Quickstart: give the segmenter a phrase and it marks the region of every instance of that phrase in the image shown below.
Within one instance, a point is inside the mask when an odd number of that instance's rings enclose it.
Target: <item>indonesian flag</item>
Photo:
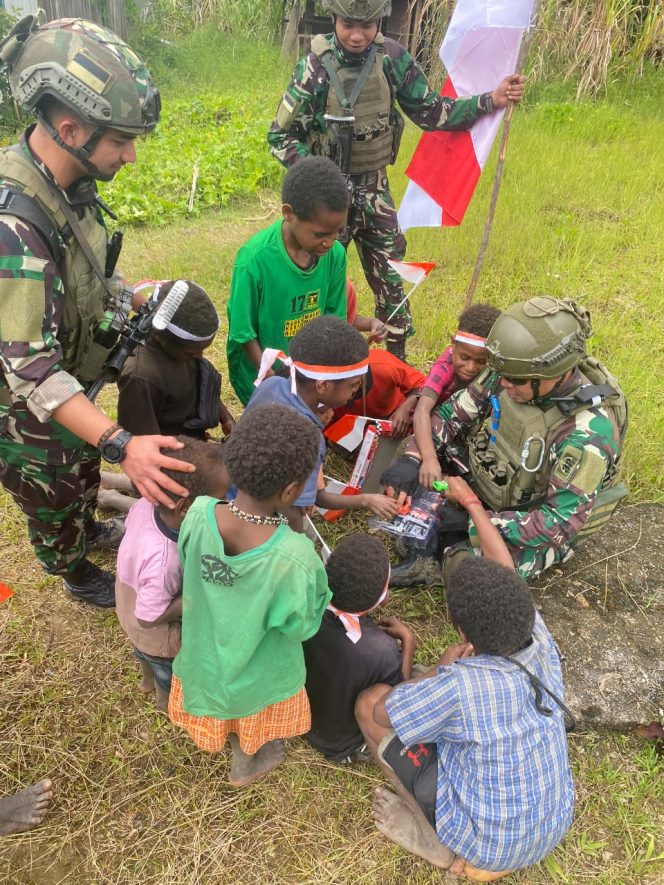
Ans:
[[[344,448],[351,453],[363,442],[366,425],[372,423],[378,426],[382,434],[387,435],[391,432],[392,422],[388,420],[382,420],[369,417],[346,414],[333,423],[327,426],[324,431],[324,436],[332,442]]]
[[[13,591],[8,586],[1,582],[0,583],[0,602],[3,602],[9,599],[13,595]]]
[[[388,259],[388,264],[406,281],[416,285],[422,282],[435,267],[435,262],[408,262]]]
[[[459,225],[462,220],[490,151],[504,112],[500,111],[479,118],[469,131],[423,133],[406,172],[410,179],[398,213],[401,229],[422,226]],[[530,22],[533,0],[458,0],[439,54],[449,76],[442,89],[442,95],[451,97],[475,95],[493,90],[505,76],[514,73],[522,37]]]

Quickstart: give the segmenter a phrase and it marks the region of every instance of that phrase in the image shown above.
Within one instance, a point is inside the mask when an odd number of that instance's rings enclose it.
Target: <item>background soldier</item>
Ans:
[[[603,526],[627,490],[618,480],[618,466],[628,419],[626,401],[617,381],[597,360],[586,356],[586,339],[591,336],[590,314],[573,302],[549,297],[537,297],[511,307],[496,320],[487,340],[487,370],[466,388],[436,410],[443,424],[433,438],[440,456],[450,444],[467,446],[470,474],[466,477],[503,537],[521,577],[533,579],[551,565],[571,558],[577,538]],[[392,571],[394,585],[401,586],[440,581],[440,568],[433,557],[413,556]],[[387,471],[382,480],[397,489],[418,484],[420,461],[408,452]],[[446,537],[444,516],[441,548],[447,548],[445,569],[451,555],[478,545],[472,519],[458,547],[459,534]],[[443,478],[442,470],[429,481]]]
[[[26,16],[0,44],[0,59],[9,71],[12,93],[21,107],[36,112],[38,122],[28,128],[17,145],[0,151],[0,362],[0,481],[26,515],[34,551],[45,572],[62,575],[67,589],[79,600],[102,606],[114,605],[114,577],[84,558],[92,544],[108,546],[120,541],[112,524],[94,522],[100,456],[119,464],[143,495],[153,502],[173,506],[164,489],[185,495],[185,489],[161,472],[160,467],[181,468],[183,462],[161,455],[160,447],[181,447],[173,437],[131,436],[84,397],[84,388],[97,374],[109,351],[93,339],[108,303],[108,284],[103,285],[107,240],[94,179],[110,181],[120,168],[136,160],[134,137],[152,130],[159,119],[160,97],[141,59],[113,33],[91,22],[67,18],[40,26],[35,16]]]
[[[388,259],[403,260],[407,243],[398,225],[396,210],[390,191],[385,167],[395,162],[404,123],[395,101],[415,124],[426,131],[469,129],[478,117],[507,106],[508,100],[519,102],[523,94],[524,77],[515,75],[505,78],[493,92],[466,98],[443,98],[429,87],[423,71],[403,46],[379,32],[380,20],[391,13],[391,0],[322,0],[334,19],[334,34],[314,36],[310,54],[299,61],[267,137],[273,155],[287,167],[309,153],[331,156],[348,175],[353,198],[344,239],[346,244],[354,238],[368,284],[374,293],[377,317],[384,321],[404,297],[400,276],[388,266]],[[405,303],[388,325],[387,349],[404,360],[406,338],[413,333],[409,309]]]

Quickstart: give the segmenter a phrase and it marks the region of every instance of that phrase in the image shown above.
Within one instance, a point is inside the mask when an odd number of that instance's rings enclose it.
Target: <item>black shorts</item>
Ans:
[[[396,735],[386,735],[379,747],[379,756],[395,773],[403,785],[414,797],[432,827],[436,829],[435,813],[437,789],[437,748],[435,743],[417,744],[406,748]]]

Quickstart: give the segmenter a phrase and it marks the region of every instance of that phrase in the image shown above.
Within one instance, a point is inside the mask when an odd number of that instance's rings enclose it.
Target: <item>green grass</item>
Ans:
[[[112,614],[82,609],[64,597],[58,580],[44,576],[33,559],[19,512],[0,494],[2,579],[17,591],[14,600],[0,608],[2,687],[0,691],[0,794],[11,792],[47,774],[56,781],[56,801],[45,825],[29,834],[0,840],[0,881],[41,885],[115,883],[122,885],[181,885],[185,883],[328,883],[338,885],[425,885],[442,880],[429,866],[386,842],[372,827],[371,792],[382,780],[372,767],[334,768],[299,741],[290,742],[287,763],[262,783],[239,793],[226,786],[227,756],[202,754],[139,694],[137,670],[127,641]],[[592,347],[622,379],[633,409],[625,467],[633,499],[661,499],[664,431],[660,385],[663,369],[661,303],[664,238],[662,85],[648,81],[634,89],[616,84],[607,100],[581,105],[570,103],[568,87],[555,84],[538,87],[514,121],[501,197],[477,300],[492,299],[502,306],[540,291],[575,296],[592,308],[596,331]],[[505,881],[525,885],[556,882],[601,885],[656,885],[664,880],[664,764],[651,747],[633,736],[577,735],[569,743],[578,796],[573,828],[548,861]],[[204,284],[222,310],[226,302],[235,252],[244,241],[279,214],[279,198],[271,187],[248,199],[233,197],[225,207],[160,227],[144,226],[129,230],[121,264],[129,278],[186,276]],[[415,297],[414,360],[424,368],[445,345],[462,304],[478,245],[488,200],[492,161],[461,228],[408,233],[410,259],[437,259],[440,267]],[[164,90],[166,102],[206,92],[259,111],[266,127],[288,73],[270,51],[242,49],[231,59],[229,42],[215,54],[204,39],[190,58],[174,47],[172,72]],[[387,610],[410,621],[418,638],[417,661],[430,662],[454,636],[438,590],[394,593]],[[417,136],[409,129],[392,180],[397,199],[403,190],[403,168]],[[324,529],[331,541],[366,522],[354,516]],[[372,304],[352,249],[351,268],[366,313]],[[212,348],[212,360],[226,370],[222,334]],[[159,188],[156,170],[140,184],[147,196]],[[108,387],[101,400],[110,413],[114,408],[114,390]]]

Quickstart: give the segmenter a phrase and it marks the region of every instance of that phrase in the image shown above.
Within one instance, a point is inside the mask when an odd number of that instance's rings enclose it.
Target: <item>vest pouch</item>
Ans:
[[[110,353],[109,349],[92,340],[88,349],[85,354],[82,366],[76,373],[78,380],[86,387],[98,376],[106,360]]]
[[[593,507],[585,524],[578,534],[579,539],[592,535],[605,525],[609,520],[613,514],[620,500],[627,496],[628,490],[624,483],[618,482],[610,487],[601,489],[596,499]]]
[[[391,157],[388,164],[393,165],[396,161],[400,147],[401,141],[405,126],[405,122],[403,117],[399,111],[394,107],[391,117],[392,133],[392,142]]]
[[[362,174],[382,169],[392,162],[393,142],[393,131],[388,127],[371,138],[363,140],[353,139],[350,169],[350,175]]]

